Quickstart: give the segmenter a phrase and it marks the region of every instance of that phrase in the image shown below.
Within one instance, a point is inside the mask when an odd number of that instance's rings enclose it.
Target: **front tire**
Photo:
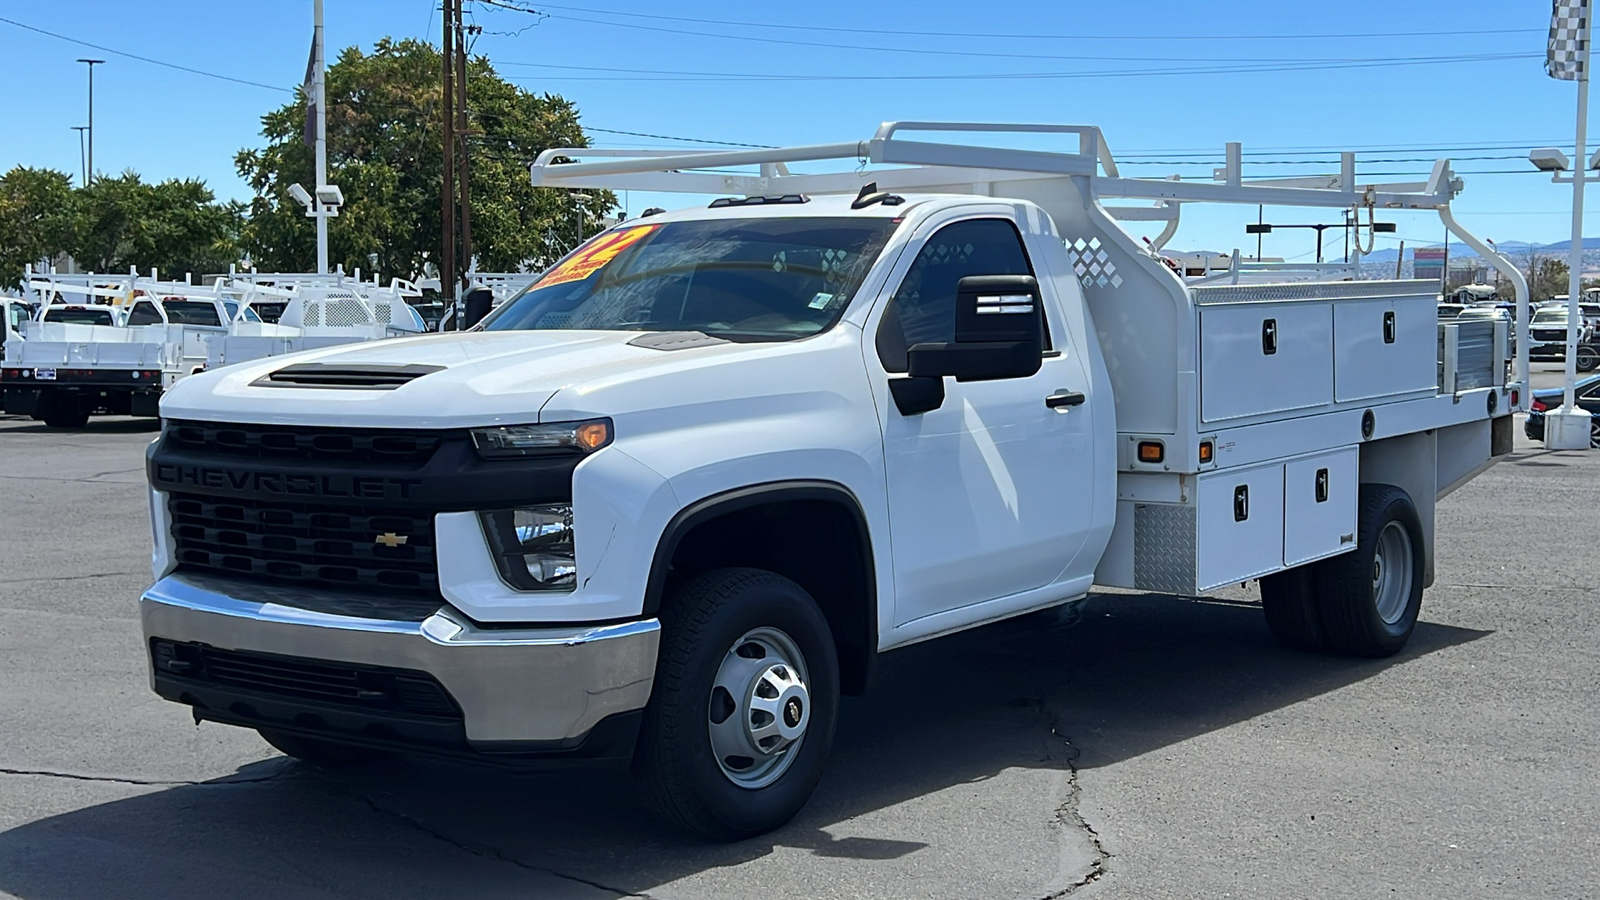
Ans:
[[[643,806],[669,824],[708,839],[726,841],[758,835],[784,825],[803,807],[820,779],[831,748],[839,699],[838,662],[828,623],[810,596],[797,584],[777,574],[757,569],[727,568],[697,576],[669,594],[661,610],[662,634],[652,698],[646,710],[633,766]]]
[[[1321,621],[1331,647],[1341,654],[1366,657],[1385,657],[1398,652],[1406,645],[1419,616],[1423,589],[1425,543],[1417,510],[1404,490],[1390,485],[1364,484],[1360,487],[1357,550],[1319,562],[1315,576],[1318,580]]]
[[[1600,367],[1600,352],[1590,346],[1579,346],[1575,360],[1575,366],[1578,372],[1588,372]]]

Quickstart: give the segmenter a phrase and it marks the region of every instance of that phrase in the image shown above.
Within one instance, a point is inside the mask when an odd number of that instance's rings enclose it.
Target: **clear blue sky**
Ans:
[[[817,0],[804,4],[739,4],[709,0],[563,0],[556,6],[511,0],[549,13],[542,19],[469,0],[469,14],[486,30],[474,49],[528,89],[560,93],[577,102],[588,127],[758,144],[816,143],[865,138],[884,119],[963,119],[1098,123],[1119,157],[1219,160],[1224,141],[1239,140],[1260,159],[1329,161],[1247,166],[1246,176],[1337,170],[1320,150],[1359,149],[1362,172],[1426,173],[1427,162],[1400,162],[1451,149],[1468,187],[1455,208],[1467,227],[1497,240],[1557,241],[1569,236],[1570,190],[1536,174],[1470,174],[1525,170],[1529,145],[1572,145],[1575,84],[1548,79],[1541,70],[1549,8],[1547,0],[1305,3],[1211,0],[1087,3]],[[79,138],[71,128],[85,123],[85,55],[109,60],[96,73],[96,167],[105,173],[131,168],[147,178],[200,177],[222,197],[248,197],[231,164],[237,149],[260,144],[258,116],[288,99],[303,75],[311,27],[311,1],[57,0],[48,4],[0,0],[0,17],[119,51],[280,88],[273,90],[169,69],[0,23],[7,89],[0,98],[0,170],[19,164],[79,172]],[[329,51],[388,35],[439,38],[437,0],[326,0]],[[1226,250],[1248,244],[1241,227],[1256,211],[1241,209],[1189,219],[1172,246]],[[1442,232],[1436,217],[1401,213],[1396,241],[1438,242]],[[1311,251],[1309,231],[1267,237],[1266,254],[1296,257]],[[1209,165],[1129,167],[1137,174],[1207,175]],[[654,142],[594,131],[598,146],[642,146]],[[1447,64],[1386,65],[1397,58],[1481,57]],[[1316,221],[1317,212],[1269,213],[1269,221]],[[1217,72],[1200,69],[1309,67],[1298,71]]]

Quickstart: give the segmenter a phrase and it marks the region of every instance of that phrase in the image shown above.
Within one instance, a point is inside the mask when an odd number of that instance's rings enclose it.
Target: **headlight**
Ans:
[[[471,429],[472,439],[479,455],[484,458],[511,458],[570,453],[589,453],[608,445],[612,439],[611,421],[606,418],[587,421]]]
[[[568,503],[482,512],[480,516],[500,573],[507,583],[520,590],[571,591],[576,587],[576,572],[572,510]]]

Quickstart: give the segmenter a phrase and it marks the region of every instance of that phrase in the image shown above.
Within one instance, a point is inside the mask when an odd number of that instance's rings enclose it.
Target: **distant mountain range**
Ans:
[[[1571,249],[1571,239],[1547,244],[1534,244],[1518,241],[1503,241],[1496,244],[1501,251],[1514,257],[1526,256],[1530,250],[1541,254],[1563,252]],[[1398,248],[1386,248],[1363,257],[1363,261],[1378,262],[1394,262],[1399,254]],[[1452,258],[1461,257],[1474,257],[1478,254],[1467,245],[1452,242],[1449,246],[1449,254]],[[1584,237],[1583,246],[1584,250],[1600,249],[1600,237]],[[1412,256],[1412,248],[1407,247],[1405,258],[1409,260]]]

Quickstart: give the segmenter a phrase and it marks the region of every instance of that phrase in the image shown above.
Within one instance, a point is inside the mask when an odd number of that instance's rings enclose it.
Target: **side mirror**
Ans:
[[[1040,370],[1045,333],[1038,281],[1030,275],[966,276],[957,285],[954,341],[918,343],[908,350],[908,378],[890,382],[891,391],[902,414],[911,415],[938,408],[944,398],[942,378],[949,375],[961,382],[1027,377]]]

